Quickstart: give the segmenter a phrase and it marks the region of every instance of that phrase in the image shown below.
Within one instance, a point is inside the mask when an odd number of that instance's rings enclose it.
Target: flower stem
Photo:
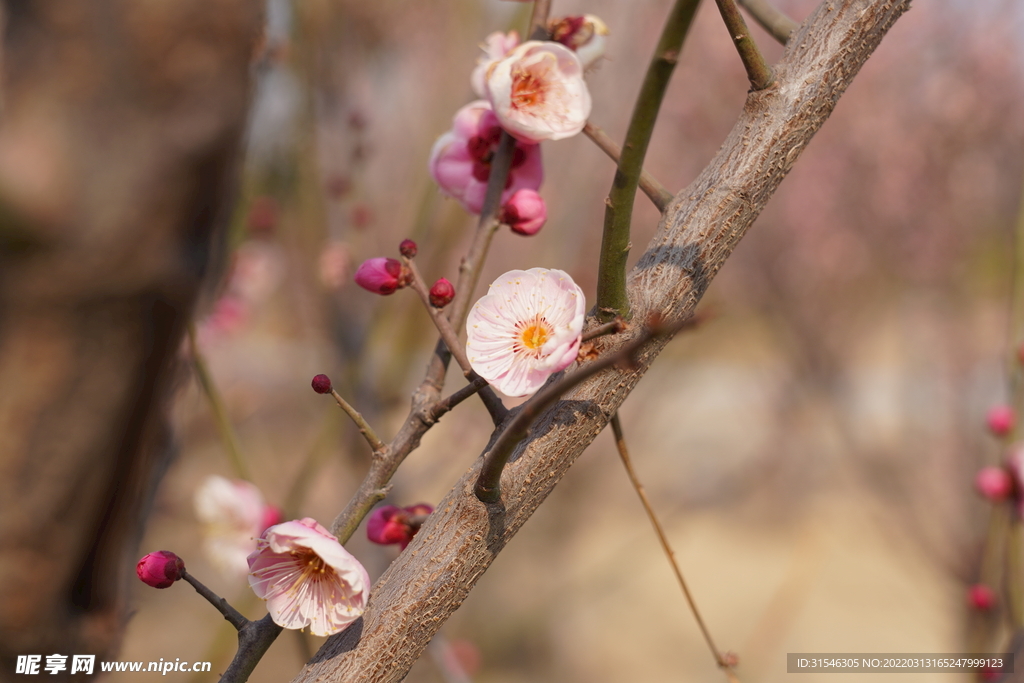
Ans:
[[[659,182],[642,167],[639,179],[639,187],[651,200],[660,212],[664,212],[673,195]],[[610,158],[618,164],[621,155],[621,149],[607,134],[603,129],[588,122],[582,131]]]
[[[351,419],[359,429],[359,431],[368,443],[375,454],[379,454],[385,451],[387,447],[378,437],[375,432],[369,425],[363,416],[357,411],[332,387],[330,392],[338,404]]]
[[[619,315],[629,317],[629,304],[626,289],[626,267],[630,243],[630,226],[634,202],[644,159],[662,101],[685,38],[700,0],[676,0],[659,39],[655,52],[644,78],[632,115],[611,189],[607,199],[597,285],[597,316],[604,323]]]
[[[618,452],[633,487],[636,492],[653,527],[666,557],[671,565],[681,589],[708,646],[718,666],[731,673],[732,666],[728,663],[717,648],[690,592],[676,559],[675,554],[646,494],[645,490],[633,466],[625,440],[619,416],[616,412],[610,420]]]
[[[240,631],[250,623],[250,622],[229,604],[224,598],[220,597],[185,570],[181,570],[181,578],[193,586],[197,592],[215,607],[233,627]]]
[[[194,321],[190,321],[187,328],[187,334],[190,353],[199,383],[210,404],[217,427],[227,452],[230,462],[238,477],[247,481],[253,481],[240,448],[238,439],[228,416],[226,407],[206,362],[198,347],[196,329]]]
[[[778,9],[767,0],[737,0],[741,6],[745,8],[758,23],[763,28],[779,42],[785,45],[794,31],[798,28],[799,24]]]
[[[734,0],[715,0],[746,70],[753,91],[763,90],[769,87],[774,81],[774,74],[765,61],[752,37],[746,24]]]

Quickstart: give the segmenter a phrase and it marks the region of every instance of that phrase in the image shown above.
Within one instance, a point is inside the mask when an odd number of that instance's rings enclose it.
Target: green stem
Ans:
[[[749,30],[734,0],[715,0],[746,70],[753,91],[763,90],[769,87],[774,81],[773,71],[767,65],[751,35]]]
[[[799,24],[778,9],[766,0],[738,0],[739,4],[744,7],[757,22],[763,28],[779,42],[785,45],[794,31],[798,28]]]
[[[646,153],[661,104],[685,38],[700,0],[676,0],[662,32],[636,101],[612,186],[607,199],[597,286],[597,316],[604,323],[618,315],[629,318],[629,304],[626,289],[626,267],[630,244],[630,225],[635,197]]]
[[[253,481],[240,449],[238,439],[228,416],[225,404],[218,390],[204,358],[197,347],[195,323],[190,321],[187,332],[190,352],[199,383],[209,401],[221,437],[227,451],[230,462],[238,477],[248,481]]]

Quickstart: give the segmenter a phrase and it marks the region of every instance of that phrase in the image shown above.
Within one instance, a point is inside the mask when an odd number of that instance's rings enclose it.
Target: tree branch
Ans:
[[[785,45],[794,31],[798,28],[799,24],[778,9],[766,0],[738,0],[739,4],[744,7],[759,24],[781,44]]]
[[[629,294],[636,316],[662,315],[667,324],[690,317],[708,285],[829,114],[848,85],[896,19],[909,8],[909,0],[852,0],[820,6],[792,38],[776,68],[777,88],[748,94],[746,105],[719,152],[692,185],[678,194],[661,221],[657,232],[629,278]],[[635,369],[606,372],[589,379],[540,416],[527,440],[517,448],[521,455],[504,470],[500,503],[485,506],[472,493],[481,462],[477,462],[443,499],[410,544],[373,587],[366,613],[352,628],[330,639],[294,680],[303,683],[358,680],[373,683],[400,681],[450,614],[461,604],[474,584],[629,395],[667,340],[651,340],[637,353]],[[633,339],[641,330],[628,328],[623,334],[599,338],[609,352]]]

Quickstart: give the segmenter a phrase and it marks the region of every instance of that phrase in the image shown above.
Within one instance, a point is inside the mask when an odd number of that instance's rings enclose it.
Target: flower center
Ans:
[[[294,553],[302,564],[302,581],[316,581],[322,579],[328,571],[333,571],[333,569],[328,567],[321,557],[311,550],[305,550]]]
[[[533,108],[544,103],[546,96],[548,83],[543,69],[538,65],[531,65],[531,67],[516,67],[512,75],[511,104],[513,108],[520,109]]]
[[[536,315],[531,320],[516,322],[517,337],[513,345],[513,353],[522,354],[534,358],[540,358],[545,343],[552,337],[553,329],[549,322],[540,315]]]

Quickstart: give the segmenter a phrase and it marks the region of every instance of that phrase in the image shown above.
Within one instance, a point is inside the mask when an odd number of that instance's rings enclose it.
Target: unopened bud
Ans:
[[[354,278],[356,283],[368,291],[383,295],[390,295],[405,284],[401,265],[399,261],[390,258],[378,257],[363,262],[356,271]]]
[[[595,15],[588,14],[581,16],[569,16],[553,20],[549,24],[552,40],[558,42],[575,51],[584,69],[588,68],[604,55],[606,49],[607,37],[610,32],[606,24]]]
[[[969,605],[973,608],[980,611],[987,611],[994,608],[997,601],[997,597],[995,593],[991,588],[984,584],[978,583],[969,587],[967,597]]]
[[[980,495],[993,502],[998,502],[1006,499],[1011,495],[1013,487],[1011,474],[1004,467],[988,466],[978,472],[975,479],[975,487]]]
[[[524,235],[534,235],[542,228],[546,221],[546,206],[544,200],[535,190],[527,189],[521,189],[514,193],[502,209],[500,221],[510,226],[514,232]]]
[[[453,299],[455,295],[455,290],[451,282],[442,277],[435,282],[429,291],[429,298],[431,305],[437,308],[442,308],[448,305]]]
[[[167,588],[181,578],[185,568],[183,560],[171,551],[156,551],[146,555],[138,561],[136,568],[138,578],[148,585],[155,588]]]
[[[999,438],[1008,435],[1013,429],[1015,422],[1015,414],[1013,409],[1007,405],[998,405],[990,409],[986,417],[987,426],[991,433]]]
[[[332,384],[330,378],[324,374],[317,374],[312,380],[311,385],[314,391],[319,394],[326,394],[331,392],[332,388]]]
[[[433,512],[433,507],[423,503],[402,508],[392,505],[387,505],[379,507],[373,511],[367,521],[367,536],[371,542],[379,544],[399,544],[404,549],[416,534],[426,517]]]
[[[418,252],[417,243],[410,239],[404,239],[399,246],[399,251],[401,255],[407,258],[412,258],[416,256]]]

